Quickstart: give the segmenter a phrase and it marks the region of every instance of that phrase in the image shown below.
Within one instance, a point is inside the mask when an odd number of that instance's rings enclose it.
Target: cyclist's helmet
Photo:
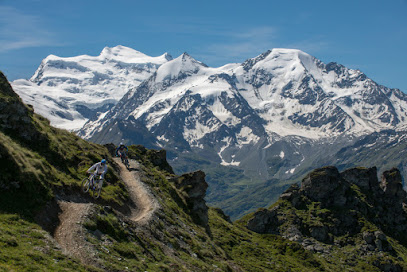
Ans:
[[[104,160],[103,158],[101,161],[102,164],[105,164],[106,162],[105,158]]]
[[[123,142],[120,142],[120,146],[123,146],[124,145]]]

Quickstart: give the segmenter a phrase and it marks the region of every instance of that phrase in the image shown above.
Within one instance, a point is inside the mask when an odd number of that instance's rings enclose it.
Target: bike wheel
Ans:
[[[81,185],[82,191],[85,193],[89,191],[90,186],[90,182],[88,177],[87,177],[83,179]]]
[[[102,187],[102,183],[100,182],[96,182],[95,187],[93,190],[93,197],[96,199],[100,197]]]
[[[125,161],[125,165],[128,170],[130,167],[130,165],[128,160],[126,157]]]

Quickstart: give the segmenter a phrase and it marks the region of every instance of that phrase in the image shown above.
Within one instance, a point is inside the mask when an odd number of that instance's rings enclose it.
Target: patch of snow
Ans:
[[[280,158],[283,159],[285,155],[285,154],[282,150],[279,155]]]

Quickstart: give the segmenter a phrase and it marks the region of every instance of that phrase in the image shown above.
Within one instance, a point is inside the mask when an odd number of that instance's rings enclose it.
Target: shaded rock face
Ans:
[[[381,181],[380,186],[382,189],[386,197],[397,203],[402,203],[406,198],[406,193],[402,188],[402,178],[399,170],[395,168],[392,169],[384,172],[381,177]]]
[[[273,226],[276,226],[278,222],[277,213],[274,209],[270,210],[266,209],[262,209],[254,213],[254,217],[248,222],[247,228],[255,232],[260,233],[272,233],[277,232],[277,230],[273,230]]]
[[[204,226],[208,226],[208,208],[204,199],[208,185],[205,179],[205,173],[201,171],[197,171],[190,173],[184,174],[179,177],[175,180],[176,187],[181,190],[184,194],[188,207],[192,216],[196,223],[200,224]]]
[[[377,191],[379,188],[379,184],[377,176],[377,170],[376,166],[371,168],[353,168],[346,170],[340,174],[342,177],[349,182],[358,186],[363,190],[373,190]]]
[[[174,172],[172,168],[168,163],[166,157],[166,150],[162,149],[160,150],[149,150],[150,154],[149,155],[150,159],[153,164],[153,165],[157,166],[161,169],[173,174],[174,174]]]
[[[33,141],[41,142],[45,140],[35,127],[32,122],[32,118],[33,112],[32,108],[25,106],[20,98],[13,90],[11,86],[8,82],[5,76],[0,72],[0,130],[4,131],[6,134],[11,135],[20,139],[26,142]]]
[[[306,176],[303,180],[301,184],[301,190],[303,194],[312,200],[321,202],[325,205],[335,205],[340,206],[345,204],[346,200],[344,196],[345,191],[349,189],[349,184],[343,179],[336,168],[331,166],[332,167],[326,167],[315,170]]]
[[[343,246],[354,243],[354,239],[345,240],[334,238],[344,236],[357,237],[365,243],[363,247],[364,251],[393,251],[387,240],[386,235],[390,235],[403,243],[407,243],[407,213],[404,207],[406,202],[406,193],[402,188],[402,179],[400,173],[397,169],[392,169],[383,173],[380,184],[377,175],[377,168],[352,168],[341,173],[334,167],[324,167],[313,171],[304,178],[300,186],[293,185],[281,195],[277,205],[270,209],[264,209],[254,213],[252,218],[248,220],[246,227],[258,233],[266,233],[279,234],[291,240],[302,243],[304,247],[314,248],[319,243]],[[370,222],[369,226],[375,225],[376,231],[366,231],[362,234],[365,219]],[[312,244],[309,238],[314,239]]]

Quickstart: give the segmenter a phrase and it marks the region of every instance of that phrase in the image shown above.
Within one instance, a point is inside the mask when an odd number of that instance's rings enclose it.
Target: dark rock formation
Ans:
[[[276,209],[270,209],[272,210],[265,209],[261,209],[256,212],[255,212],[253,217],[248,223],[247,228],[255,232],[260,233],[273,233],[273,226],[276,226],[278,222]]]
[[[379,188],[379,184],[377,176],[377,170],[376,166],[371,168],[353,168],[346,170],[345,171],[341,173],[341,176],[351,184],[355,184],[363,190],[373,190],[377,191]]]
[[[152,162],[154,166],[158,166],[159,168],[168,172],[172,174],[174,174],[172,167],[169,165],[166,159],[166,150],[160,149],[162,150],[149,150],[148,154],[149,156],[150,161]]]
[[[341,173],[334,167],[330,166],[314,170],[303,179],[300,187],[293,185],[281,195],[279,200],[274,207],[257,211],[247,222],[247,228],[258,233],[266,233],[279,234],[293,241],[299,242],[306,248],[319,252],[316,248],[323,247],[327,250],[327,245],[343,246],[356,244],[356,241],[363,241],[361,252],[366,255],[370,252],[393,252],[393,248],[386,238],[390,236],[404,244],[407,243],[407,213],[404,207],[406,202],[406,193],[402,188],[402,179],[400,173],[397,169],[392,169],[383,173],[380,184],[378,180],[376,168],[352,168]]]
[[[204,226],[208,226],[208,208],[204,199],[208,185],[205,180],[205,173],[201,171],[198,171],[190,173],[184,174],[176,179],[174,180],[176,187],[182,191],[186,200],[188,208],[194,220],[198,223]]]
[[[336,168],[331,166],[332,167],[326,167],[315,170],[306,176],[303,180],[301,184],[301,190],[303,194],[312,200],[321,202],[324,206],[328,206],[332,205],[341,206],[346,203],[345,192],[349,189],[349,185],[341,176]]]
[[[17,138],[25,142],[35,141],[40,145],[46,138],[37,130],[32,121],[33,109],[30,107],[25,105],[20,98],[14,91],[4,75],[0,71],[0,130],[9,135]]]
[[[391,200],[399,204],[404,202],[406,198],[407,193],[403,190],[402,182],[402,178],[399,170],[395,168],[392,169],[388,171],[386,171],[382,174],[380,186],[382,189],[384,193],[386,198]]]

